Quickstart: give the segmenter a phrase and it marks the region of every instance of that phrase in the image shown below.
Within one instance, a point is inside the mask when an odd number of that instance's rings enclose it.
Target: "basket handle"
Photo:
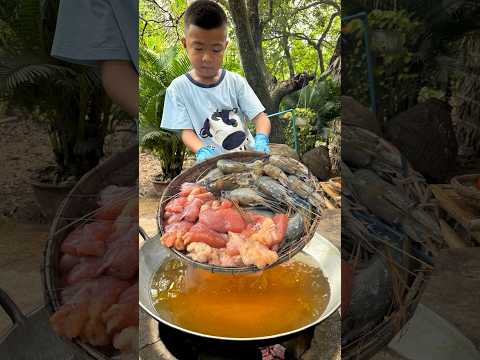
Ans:
[[[139,232],[142,237],[146,243],[147,242],[151,240],[151,239],[146,232],[141,226],[137,227],[139,228]]]
[[[14,324],[18,324],[23,323],[28,319],[26,317],[18,307],[16,304],[4,290],[0,288],[0,305],[4,310],[10,318]]]

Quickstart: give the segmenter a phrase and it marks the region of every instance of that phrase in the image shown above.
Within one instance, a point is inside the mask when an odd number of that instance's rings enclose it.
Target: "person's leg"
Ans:
[[[130,61],[120,60],[107,60],[100,62],[103,87],[112,100],[133,117],[137,117],[139,104],[138,97],[138,74],[135,70]]]

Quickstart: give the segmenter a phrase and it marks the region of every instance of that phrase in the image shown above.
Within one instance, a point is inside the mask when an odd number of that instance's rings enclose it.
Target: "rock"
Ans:
[[[341,112],[342,124],[347,125],[357,126],[368,130],[378,135],[382,134],[381,126],[373,113],[369,109],[358,102],[351,97],[346,96],[342,96],[341,101],[342,107]]]
[[[285,348],[286,358],[296,359],[300,359],[311,346],[312,341],[313,337],[313,331],[308,331],[299,336],[287,341],[282,343]]]
[[[322,181],[327,180],[332,177],[331,174],[331,165],[329,155],[329,149],[325,146],[319,146],[305,153],[302,157],[302,161],[318,179]]]
[[[337,311],[318,325],[316,326],[313,339],[309,350],[299,359],[304,360],[341,360],[341,322],[339,313]]]
[[[123,151],[134,145],[138,143],[137,128],[135,122],[130,120],[131,121],[119,121],[114,127],[113,132],[105,136],[103,149],[104,153],[104,159],[108,158],[115,153]]]
[[[342,149],[341,146],[341,118],[339,117],[334,120],[331,127],[332,133],[329,139],[328,146],[329,153],[329,157],[331,164],[331,176],[334,177],[341,176],[341,169],[340,169]]]
[[[436,99],[431,99],[424,103],[419,104],[404,112],[398,115],[388,122],[385,127],[385,137],[391,141],[410,162],[415,170],[420,171],[429,181],[442,182],[448,173],[454,170],[456,166],[457,146],[456,137],[453,128],[450,115],[450,107],[445,103]]]
[[[281,144],[271,143],[270,146],[271,154],[274,155],[279,155],[294,158],[295,160],[299,160],[299,156],[294,149],[285,144]]]

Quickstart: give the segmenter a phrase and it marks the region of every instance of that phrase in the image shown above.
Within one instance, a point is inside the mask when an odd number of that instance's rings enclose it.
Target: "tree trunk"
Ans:
[[[289,70],[290,77],[293,78],[295,74],[294,66],[293,63],[290,52],[288,40],[288,36],[284,35],[281,40],[282,45],[287,63]]]
[[[228,0],[228,5],[234,24],[235,31],[237,38],[241,61],[247,81],[253,89],[266,109],[267,114],[278,112],[281,99],[285,96],[306,86],[314,77],[313,75],[301,74],[295,76],[288,80],[279,83],[275,85],[272,81],[273,77],[267,70],[263,54],[262,43],[263,31],[258,11],[258,0]],[[275,117],[272,121],[272,130],[270,136],[271,143],[284,143],[284,137],[282,124]]]
[[[316,48],[318,56],[319,66],[320,70],[320,74],[323,74],[325,71],[325,66],[324,62],[323,55],[322,47],[320,46]]]

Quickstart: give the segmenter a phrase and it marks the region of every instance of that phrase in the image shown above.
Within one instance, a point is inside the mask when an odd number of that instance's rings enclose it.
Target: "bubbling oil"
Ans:
[[[167,259],[153,277],[151,292],[153,303],[159,314],[168,321],[189,330],[214,336],[231,337],[254,337],[269,336],[291,331],[309,324],[318,318],[326,308],[330,296],[328,282],[311,256],[300,254],[295,259],[259,273],[247,274],[234,274],[214,273],[187,265],[176,259]]]

